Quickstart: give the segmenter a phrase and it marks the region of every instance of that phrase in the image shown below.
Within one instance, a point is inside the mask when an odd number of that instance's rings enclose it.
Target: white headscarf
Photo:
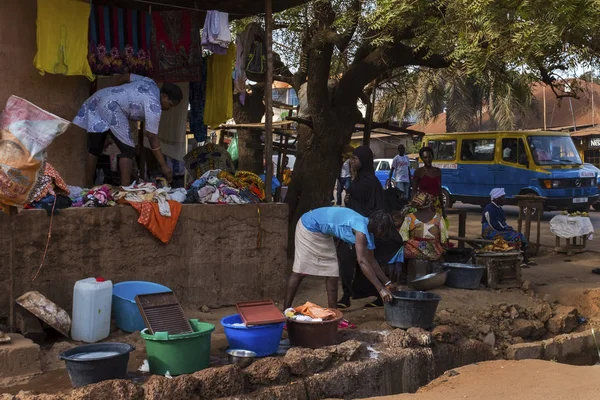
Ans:
[[[502,197],[506,195],[505,189],[503,188],[494,188],[490,193],[491,199],[492,201],[498,198]]]

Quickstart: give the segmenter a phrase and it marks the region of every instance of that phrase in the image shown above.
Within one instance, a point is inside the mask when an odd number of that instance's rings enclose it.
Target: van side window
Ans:
[[[430,140],[427,145],[432,148],[434,152],[434,160],[443,160],[447,161],[451,160],[455,160],[456,156],[456,140]]]
[[[502,157],[503,161],[507,162],[516,163],[517,161],[517,147],[518,139],[514,138],[502,139]]]
[[[494,159],[495,146],[496,140],[494,139],[478,139],[476,140],[463,140],[462,143],[461,156],[461,160],[466,161],[493,161]]]
[[[503,161],[513,163],[517,163],[525,165],[527,164],[527,156],[524,143],[522,139],[512,138],[502,139],[502,157]]]
[[[391,168],[389,162],[385,161],[381,161],[380,165],[379,166],[379,170],[385,171],[389,171]]]

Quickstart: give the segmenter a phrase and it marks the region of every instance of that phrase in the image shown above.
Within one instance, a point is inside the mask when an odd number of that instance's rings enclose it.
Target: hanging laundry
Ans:
[[[260,24],[254,22],[249,24],[243,32],[237,35],[236,40],[236,44],[237,52],[235,64],[234,77],[235,94],[239,94],[241,104],[245,104],[246,86],[247,75],[246,70],[249,56],[252,46],[256,42],[265,43],[265,33]]]
[[[93,72],[99,75],[106,75],[130,73],[146,76],[153,76],[153,67],[151,57],[151,17],[147,11],[126,9],[115,7],[97,5],[93,7],[90,17],[89,42],[89,63]]]
[[[236,53],[236,45],[230,45],[226,55],[219,55],[213,54],[208,59],[206,102],[204,114],[204,123],[214,129],[223,123],[232,118],[233,110],[233,96],[232,73],[233,66]]]
[[[161,81],[177,82],[186,81],[198,81],[201,75],[202,51],[200,33],[200,13],[192,11],[161,11],[152,13],[153,26],[152,31],[152,56],[155,73],[154,78]]]
[[[204,122],[204,115],[206,100],[206,87],[208,66],[208,62],[205,57],[202,65],[201,74],[201,80],[198,82],[190,82],[189,87],[189,93],[190,111],[189,115],[190,125],[190,130],[194,135],[195,140],[199,143],[206,141],[208,134],[208,130],[207,126]]]
[[[216,54],[225,55],[232,40],[232,38],[229,27],[229,17],[228,13],[213,11],[208,11],[205,19],[204,26],[202,30],[202,45],[203,49],[208,50]]]
[[[172,107],[170,111],[162,114],[161,117],[158,130],[158,137],[160,142],[160,146],[163,154],[176,160],[183,160],[186,148],[186,140],[189,99],[189,83],[176,83],[180,88],[183,94],[183,99],[178,106]],[[148,150],[152,148],[146,136],[143,143]]]
[[[165,244],[169,242],[176,227],[179,216],[181,212],[182,206],[179,202],[170,199],[168,202],[171,212],[171,217],[166,217],[161,215],[158,203],[148,201],[140,202],[130,202],[129,204],[137,210],[139,214],[138,223],[144,226],[158,239]]]
[[[90,81],[95,79],[87,59],[88,51],[88,44],[87,40],[89,27],[90,3],[74,0],[37,0],[37,53],[34,60],[34,64],[42,76],[46,73],[68,75],[79,75],[86,76]]]

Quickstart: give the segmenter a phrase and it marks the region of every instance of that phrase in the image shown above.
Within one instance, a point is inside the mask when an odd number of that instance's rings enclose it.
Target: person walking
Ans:
[[[398,147],[398,155],[395,156],[392,162],[392,167],[389,176],[389,180],[393,179],[397,187],[402,193],[402,198],[406,199],[410,199],[410,184],[411,180],[410,169],[410,158],[405,154],[406,150],[404,145],[400,144]]]

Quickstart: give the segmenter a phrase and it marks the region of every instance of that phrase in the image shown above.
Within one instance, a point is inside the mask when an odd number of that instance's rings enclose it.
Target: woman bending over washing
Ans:
[[[308,275],[325,277],[329,308],[337,308],[337,299],[339,268],[334,237],[355,246],[359,265],[362,271],[369,281],[373,284],[384,301],[389,302],[392,298],[389,288],[392,282],[388,280],[376,261],[373,254],[375,247],[375,238],[387,238],[394,228],[394,222],[391,216],[383,211],[376,211],[367,218],[354,211],[347,208],[335,207],[325,207],[310,211],[302,216],[296,227],[295,240],[295,254],[292,274],[288,281],[284,310],[291,307],[298,288],[304,277]]]

